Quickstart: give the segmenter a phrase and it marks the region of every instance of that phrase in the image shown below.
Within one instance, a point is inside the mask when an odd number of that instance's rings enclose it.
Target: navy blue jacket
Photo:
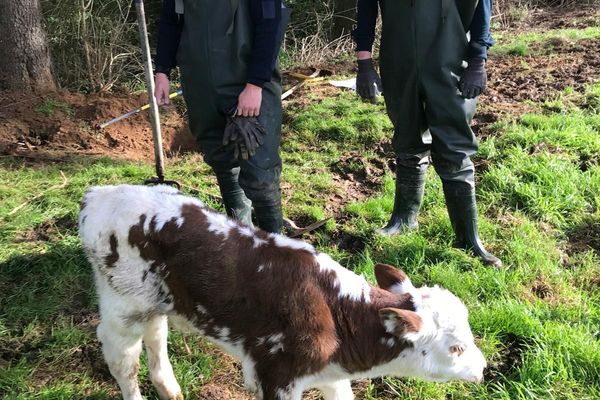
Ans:
[[[262,87],[265,83],[270,82],[278,52],[278,35],[281,19],[281,0],[249,0],[251,16],[254,26],[254,40],[251,58],[248,69],[247,82]],[[175,11],[175,0],[163,0],[162,8],[159,26],[157,49],[155,60],[155,71],[169,74],[176,65],[176,57],[184,22],[184,16],[178,16]]]
[[[487,50],[495,43],[490,33],[492,10],[492,0],[480,0],[477,5],[473,19],[470,26],[470,44],[468,52],[468,58],[478,58],[487,59]],[[375,36],[375,29],[378,12],[378,0],[358,0],[358,4],[357,27],[354,32],[354,38],[357,45],[357,51],[371,51]]]

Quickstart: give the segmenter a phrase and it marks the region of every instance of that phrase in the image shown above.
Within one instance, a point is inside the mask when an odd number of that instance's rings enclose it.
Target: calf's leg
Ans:
[[[148,357],[149,370],[150,378],[161,399],[166,400],[183,400],[181,389],[174,375],[171,363],[169,361],[167,348],[168,324],[166,316],[156,316],[147,323],[143,335],[143,339]]]
[[[351,388],[351,384],[349,380],[342,380],[326,385],[322,385],[317,388],[322,392],[324,400],[353,400],[354,396]]]
[[[97,336],[102,345],[102,349],[104,356],[106,362],[112,375],[117,381],[121,389],[122,395],[124,400],[143,400],[138,384],[137,377],[139,369],[139,357],[142,347],[142,336],[143,328],[137,325],[133,326],[126,326],[120,318],[109,319],[103,318],[97,329]]]

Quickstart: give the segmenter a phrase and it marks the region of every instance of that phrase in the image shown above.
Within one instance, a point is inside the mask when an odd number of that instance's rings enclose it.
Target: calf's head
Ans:
[[[462,302],[448,290],[436,286],[415,288],[407,276],[401,271],[391,266],[379,264],[374,268],[379,287],[399,295],[411,294],[415,311],[390,308],[381,309],[379,313],[381,321],[387,333],[413,344],[397,361],[402,364],[402,370],[412,376],[433,381],[461,380],[479,382],[483,379],[483,371],[486,366],[485,358],[474,342],[474,338],[468,322],[468,311]],[[411,364],[407,372],[406,363]]]

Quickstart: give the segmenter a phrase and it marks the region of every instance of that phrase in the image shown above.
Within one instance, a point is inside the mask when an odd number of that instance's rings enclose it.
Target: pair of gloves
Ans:
[[[240,159],[247,160],[255,155],[257,148],[264,143],[264,137],[267,133],[264,127],[260,122],[258,117],[246,117],[237,115],[237,106],[233,110],[226,112],[226,125],[224,131],[223,146],[227,148],[233,148],[234,155],[235,159]]]
[[[487,85],[487,74],[485,66],[485,60],[478,58],[474,58],[469,61],[468,66],[463,72],[458,83],[458,87],[464,98],[471,99],[477,97],[483,92]],[[372,58],[371,59],[358,60],[358,71],[356,81],[356,88],[359,95],[362,99],[374,103],[382,90],[381,80],[374,67]]]

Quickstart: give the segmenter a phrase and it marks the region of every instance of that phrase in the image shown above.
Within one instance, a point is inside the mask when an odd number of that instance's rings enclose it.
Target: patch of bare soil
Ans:
[[[29,242],[47,242],[55,238],[58,234],[75,229],[77,224],[70,216],[66,215],[55,220],[46,221],[30,230],[18,234],[15,240],[16,243]]]
[[[559,8],[545,8],[534,10],[524,22],[529,24],[530,27],[533,26],[540,30],[555,29],[564,29],[568,28],[581,29],[596,26],[600,18],[600,14],[597,7],[591,7],[574,7],[569,9]]]
[[[578,5],[573,7],[541,7],[533,9],[523,9],[520,17],[512,17],[502,14],[496,17],[505,30],[509,32],[524,31],[545,31],[553,29],[564,29],[568,28],[583,29],[590,27],[597,26],[600,16],[600,12],[597,7],[591,6],[582,6]]]
[[[521,366],[523,361],[522,355],[528,345],[528,341],[524,338],[509,333],[502,341],[506,346],[498,352],[493,360],[488,363],[488,367],[484,371],[484,381],[488,382],[493,381],[498,381],[503,376],[508,377]]]
[[[543,278],[539,278],[532,284],[531,291],[533,295],[540,299],[545,300],[552,298],[555,295],[554,290],[551,285],[546,282]]]
[[[98,125],[143,105],[148,99],[144,96],[109,94],[104,93],[87,95],[64,92],[41,95],[2,91],[0,95],[0,154],[21,156],[30,158],[61,157],[67,155],[89,155],[140,160],[153,159],[153,149],[152,132],[148,112],[145,111],[102,129],[96,129]],[[189,152],[197,150],[197,146],[190,133],[184,120],[174,107],[162,110],[161,115],[163,138],[163,147],[167,155]]]
[[[572,255],[572,254],[586,252],[593,249],[597,254],[600,254],[600,220],[594,219],[590,219],[568,232],[567,254]]]
[[[585,86],[597,82],[600,77],[600,54],[597,50],[600,44],[600,40],[582,40],[574,44],[561,41],[554,42],[554,48],[550,54],[531,56],[497,55],[491,54],[488,62],[489,84],[488,88],[480,98],[478,112],[474,119],[474,129],[480,137],[484,137],[495,134],[491,128],[495,122],[509,117],[513,117],[538,110],[533,103],[539,103],[556,97],[557,93],[562,92],[565,88],[570,87],[579,92],[583,91]]]
[[[556,51],[549,55],[535,56],[492,56],[488,65],[491,84],[490,89],[482,102],[499,103],[511,103],[527,101],[544,101],[557,91],[563,91],[567,86],[579,91],[584,86],[597,80],[600,76],[600,54],[597,50],[600,40],[579,40],[576,45],[561,45],[555,48]]]
[[[215,367],[214,374],[208,383],[204,385],[198,394],[198,398],[208,400],[250,400],[254,397],[245,390],[239,361],[232,357],[223,353],[216,349],[212,350],[220,358],[218,367]]]
[[[344,205],[348,203],[362,200],[374,194],[380,187],[382,183],[382,178],[385,174],[386,164],[380,159],[368,159],[357,153],[349,153],[331,167],[334,174],[334,183],[341,193],[333,195],[329,202],[332,211],[338,211],[342,209]]]

